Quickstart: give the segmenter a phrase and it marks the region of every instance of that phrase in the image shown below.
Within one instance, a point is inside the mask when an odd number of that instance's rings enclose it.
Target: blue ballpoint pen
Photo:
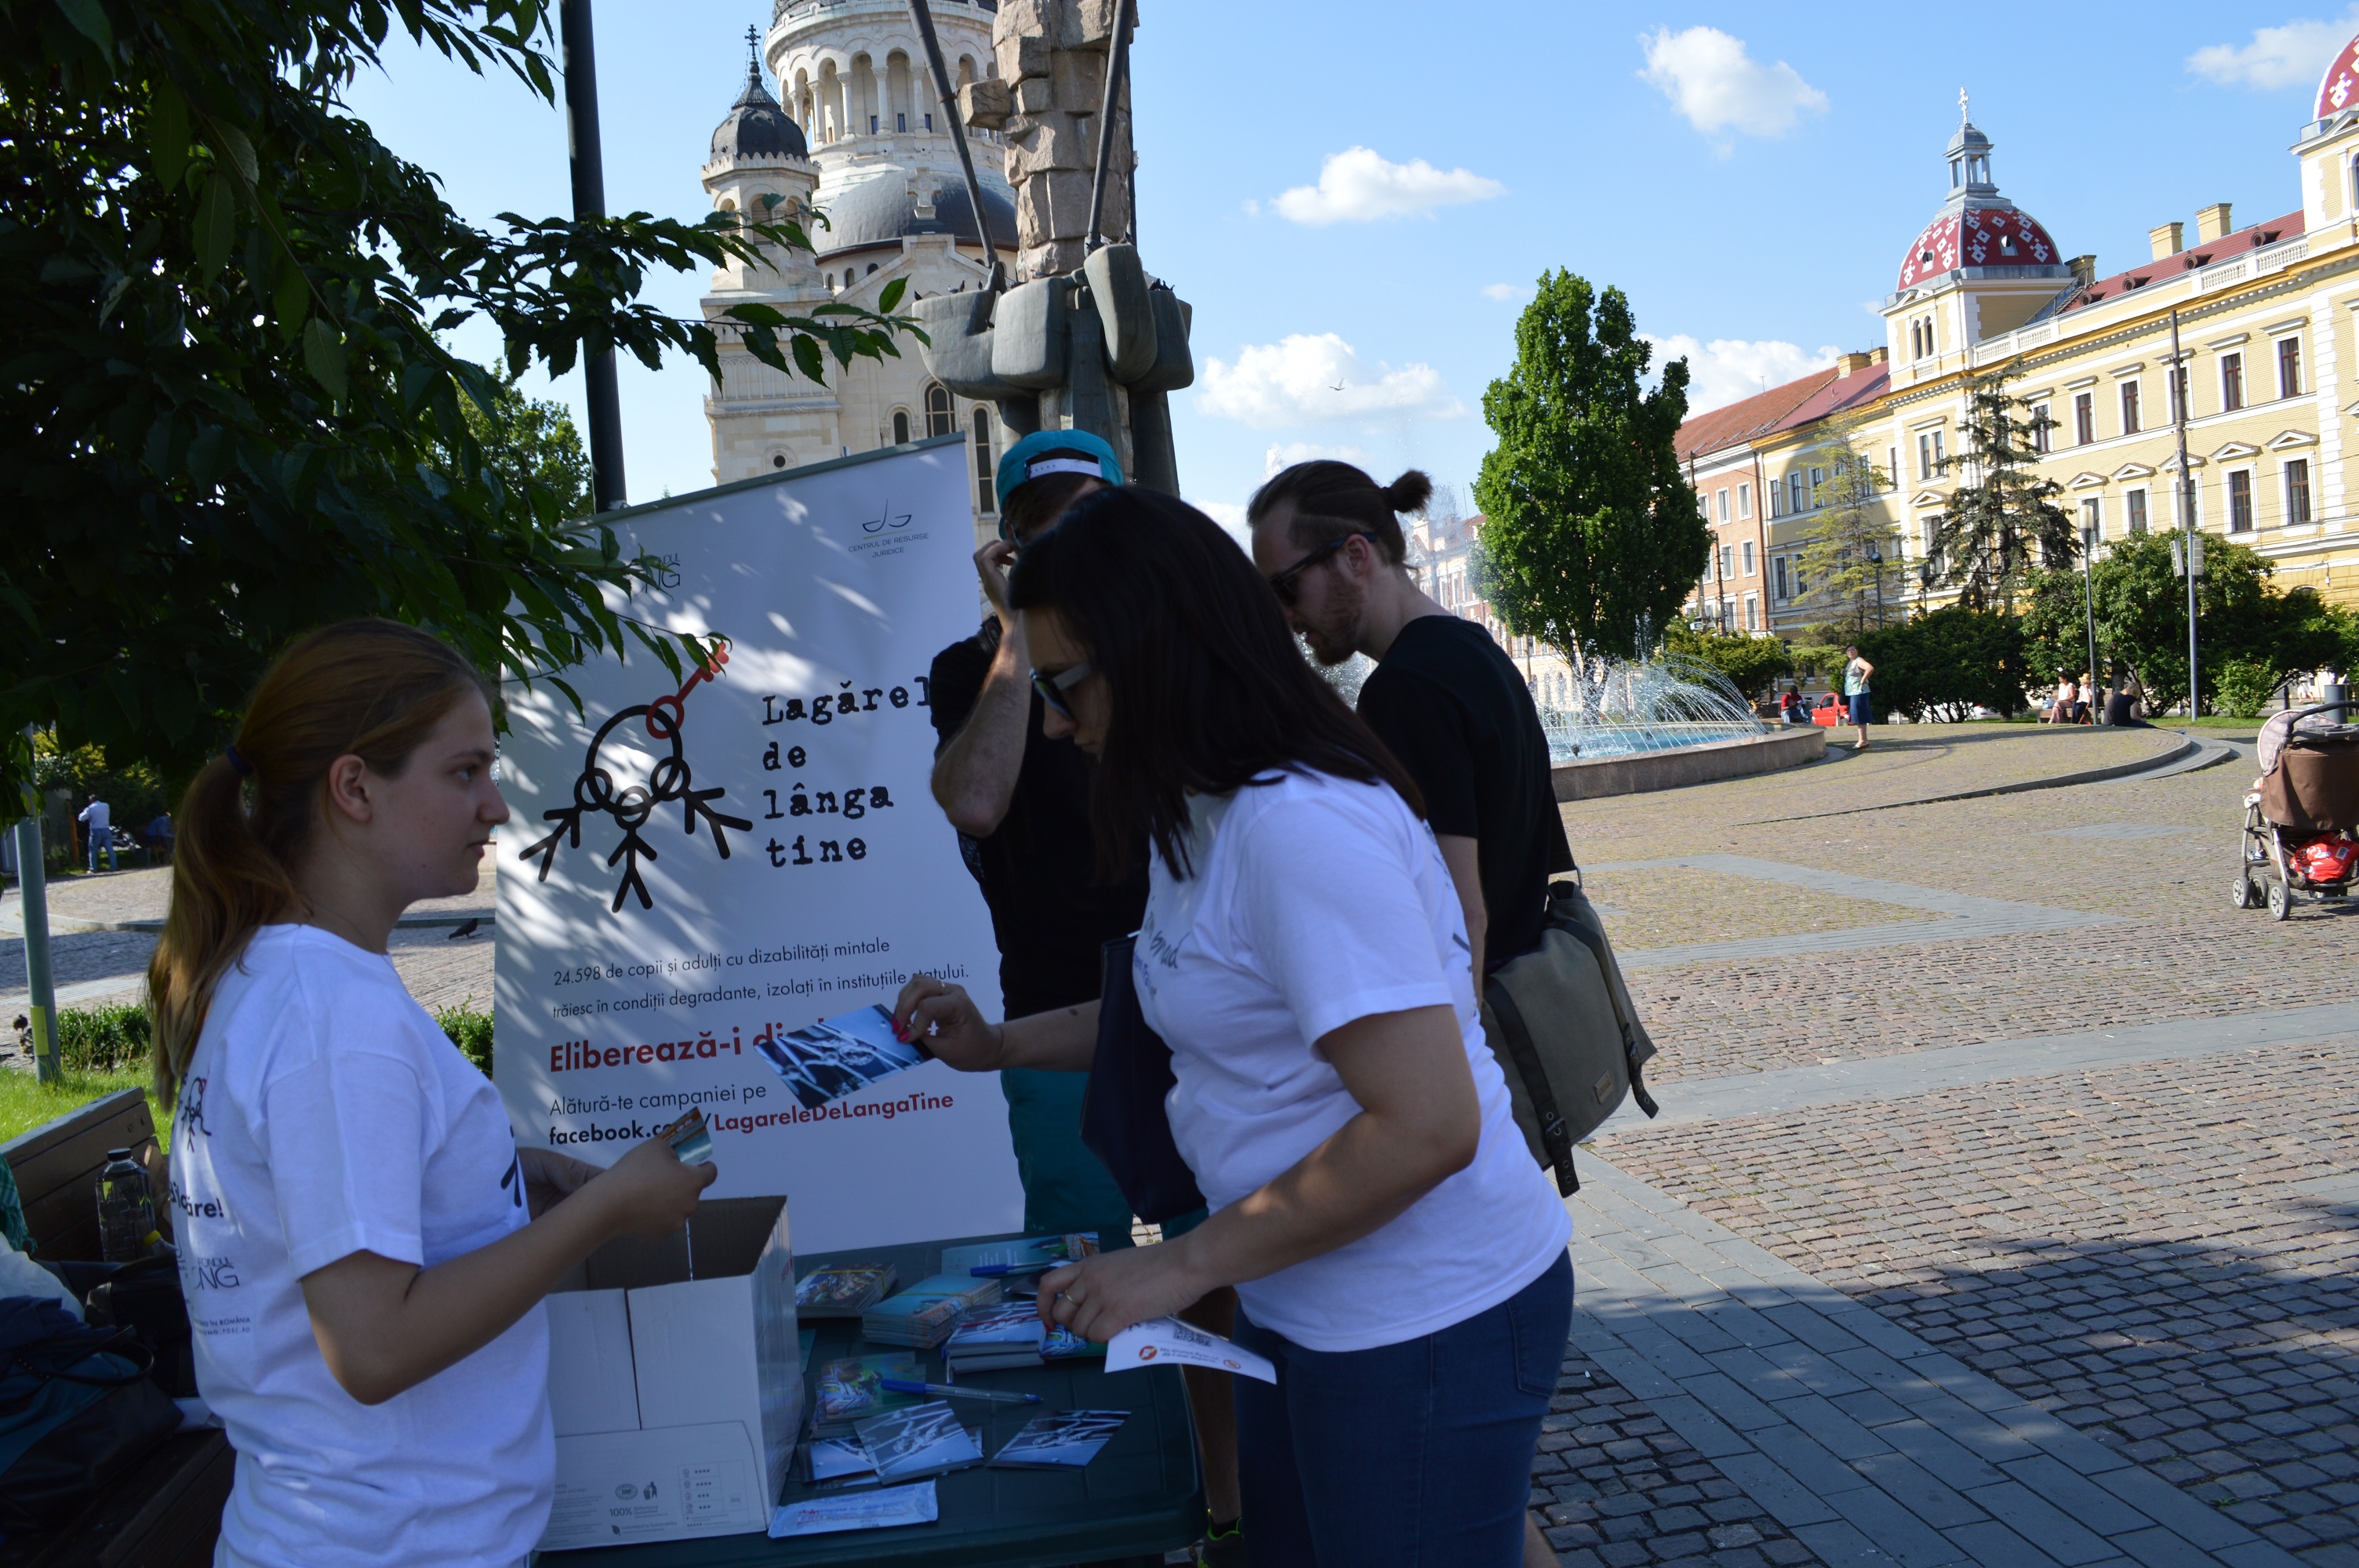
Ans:
[[[1030,1262],[1005,1263],[990,1263],[973,1266],[970,1271],[970,1277],[996,1278],[1016,1273],[1047,1271],[1064,1265],[1064,1259]]]
[[[1033,1394],[966,1388],[951,1385],[884,1377],[879,1381],[881,1388],[894,1392],[922,1393],[938,1397],[961,1398],[1012,1404],[1044,1403],[1042,1397]]]

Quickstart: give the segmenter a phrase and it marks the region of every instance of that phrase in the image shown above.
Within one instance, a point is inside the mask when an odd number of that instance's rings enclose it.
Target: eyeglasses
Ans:
[[[1343,548],[1353,538],[1364,538],[1375,543],[1375,535],[1362,531],[1344,535],[1318,546],[1291,566],[1266,578],[1269,585],[1281,605],[1290,608],[1299,603],[1299,579],[1303,573]]]
[[[1052,676],[1035,669],[1029,674],[1032,686],[1047,706],[1069,721],[1078,721],[1064,695],[1096,673],[1093,662],[1085,660]]]

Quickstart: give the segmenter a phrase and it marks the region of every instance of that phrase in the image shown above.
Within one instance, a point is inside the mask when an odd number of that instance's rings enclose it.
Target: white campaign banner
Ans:
[[[774,1064],[802,1060],[786,1035],[892,998],[912,972],[955,978],[995,1017],[997,957],[984,904],[928,786],[934,745],[928,674],[934,653],[977,622],[966,456],[955,438],[723,487],[619,514],[614,524],[625,552],[658,555],[670,568],[664,592],[633,599],[629,611],[673,630],[725,636],[725,659],[679,682],[642,649],[562,672],[583,701],[582,715],[546,683],[511,696],[501,784],[515,815],[499,835],[495,1078],[520,1141],[606,1163],[693,1106],[710,1119],[720,1175],[711,1196],[788,1195],[797,1249],[806,1252],[1013,1230],[1021,1226],[1022,1196],[997,1083],[929,1061],[851,1090],[788,1079]]]

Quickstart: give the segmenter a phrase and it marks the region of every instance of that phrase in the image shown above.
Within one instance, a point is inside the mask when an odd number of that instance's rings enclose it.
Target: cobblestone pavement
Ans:
[[[1581,1157],[1575,1347],[1787,1532],[1827,1563],[2359,1563],[2359,912],[2307,911],[2282,925],[2228,905],[2249,765],[1810,819],[1810,811],[1973,787],[2037,747],[2047,777],[2110,762],[2088,743],[2175,745],[2176,735],[2004,730],[1913,756],[1905,728],[1866,753],[1764,779],[1565,807],[1660,1055],[1649,1071],[1669,1115],[1653,1125],[1625,1110]],[[1652,1524],[1594,1541],[1559,1539],[1567,1562],[1710,1561],[1729,1552]],[[1940,912],[1937,895],[2048,914],[2006,931]]]

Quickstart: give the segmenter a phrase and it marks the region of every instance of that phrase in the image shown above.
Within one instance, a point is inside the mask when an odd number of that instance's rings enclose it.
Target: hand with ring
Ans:
[[[1103,1343],[1136,1323],[1173,1314],[1191,1305],[1222,1281],[1199,1279],[1192,1265],[1192,1251],[1182,1240],[1097,1254],[1042,1275],[1038,1289],[1039,1313],[1045,1322],[1061,1326],[1092,1342]]]

